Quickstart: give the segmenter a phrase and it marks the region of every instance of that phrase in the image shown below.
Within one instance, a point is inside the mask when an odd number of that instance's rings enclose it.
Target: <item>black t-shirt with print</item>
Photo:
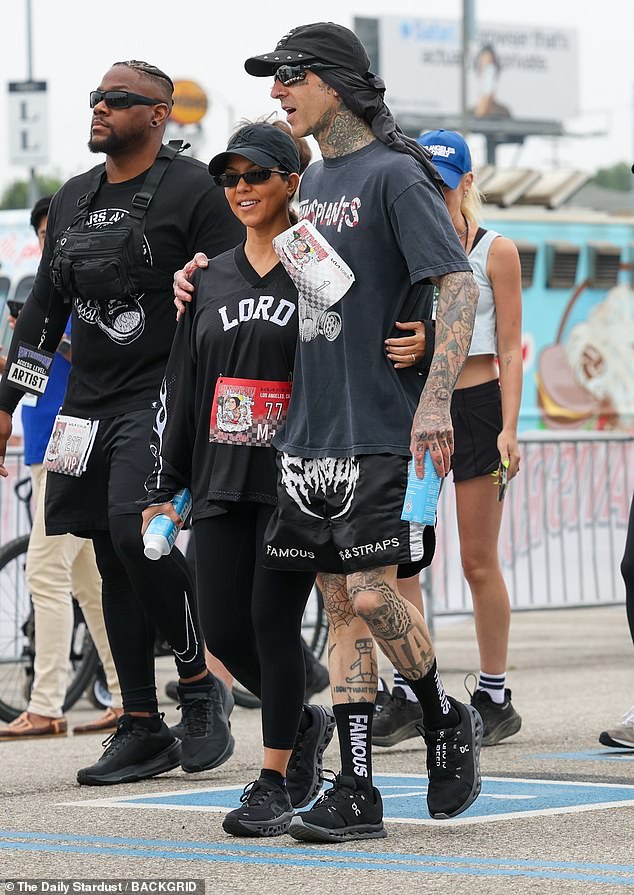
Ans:
[[[377,453],[409,455],[411,422],[425,379],[417,367],[395,370],[385,353],[384,339],[404,335],[394,327],[395,322],[429,319],[432,315],[432,291],[428,288],[429,278],[457,271],[470,271],[470,265],[456,235],[443,199],[415,159],[375,141],[362,149],[340,158],[317,161],[306,170],[300,186],[300,217],[310,220],[355,274],[356,280],[345,296],[328,310],[340,317],[337,326],[323,326],[317,321],[316,334],[306,341],[300,338],[291,405],[286,429],[276,439],[275,446],[293,455],[309,457],[338,457]],[[306,331],[300,319],[300,333]]]
[[[136,300],[97,302],[87,296],[74,299],[72,309],[73,361],[63,408],[65,413],[92,418],[105,418],[143,408],[156,399],[176,325],[171,282],[167,288],[148,290]],[[167,169],[146,214],[144,248],[147,263],[171,275],[200,250],[213,257],[240,243],[245,231],[230,210],[223,191],[215,186],[203,162],[178,155]],[[69,180],[53,198],[48,218],[46,243],[33,288],[18,321],[14,343],[20,340],[38,345],[47,311],[50,317],[44,346],[54,351],[71,309],[60,293],[52,288],[49,267],[56,240],[70,225],[78,212],[77,200],[88,192],[93,175],[92,170]],[[145,173],[123,183],[103,183],[90,206],[85,229],[100,232],[128,214],[133,197],[145,180]],[[0,386],[0,409],[13,410],[22,394],[3,382]]]
[[[168,499],[183,486],[191,487],[194,504],[194,518],[218,514],[226,502],[249,501],[274,505],[276,501],[276,476],[275,451],[262,433],[264,445],[254,446],[258,433],[248,417],[243,424],[224,426],[227,442],[210,440],[210,429],[218,427],[219,402],[216,388],[219,379],[261,380],[290,384],[295,358],[298,328],[297,291],[280,262],[262,278],[250,265],[241,245],[213,260],[207,270],[196,272],[192,280],[195,287],[192,300],[179,322],[160,392],[160,402],[152,445],[156,465],[146,484],[150,503]],[[275,420],[277,396],[271,393],[271,418]],[[241,401],[241,410],[249,414],[248,401]],[[236,393],[248,392],[248,387],[235,389]]]

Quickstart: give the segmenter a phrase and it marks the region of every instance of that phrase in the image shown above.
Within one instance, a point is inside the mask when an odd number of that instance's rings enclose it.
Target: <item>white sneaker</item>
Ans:
[[[634,749],[634,705],[624,715],[619,725],[614,728],[600,732],[599,741],[602,745],[617,748],[625,748]]]

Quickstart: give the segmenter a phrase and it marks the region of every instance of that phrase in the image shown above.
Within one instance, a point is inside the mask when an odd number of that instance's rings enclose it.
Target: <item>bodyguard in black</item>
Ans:
[[[172,104],[173,84],[166,74],[145,62],[115,63],[89,98],[92,110],[89,149],[106,154],[106,164],[70,180],[52,200],[45,248],[34,286],[19,320],[8,363],[9,370],[20,342],[45,349],[56,345],[73,308],[73,365],[62,413],[96,434],[85,472],[78,476],[51,472],[47,495],[47,533],[72,533],[92,537],[103,582],[104,617],[121,685],[125,712],[113,740],[98,763],[77,773],[80,784],[127,783],[181,766],[189,772],[217,766],[230,756],[234,748],[226,713],[232,708],[230,692],[206,670],[191,580],[183,556],[177,551],[155,563],[144,558],[138,503],[152,460],[149,443],[163,373],[175,329],[170,276],[202,245],[211,257],[240,242],[243,232],[201,163],[162,148],[162,139]],[[178,669],[185,731],[182,747],[162,722],[156,698],[153,651],[156,628],[171,645]],[[22,394],[4,378],[0,386],[0,463],[11,431],[11,415]],[[125,234],[135,216],[138,220],[126,244]],[[107,251],[123,233],[121,250]]]

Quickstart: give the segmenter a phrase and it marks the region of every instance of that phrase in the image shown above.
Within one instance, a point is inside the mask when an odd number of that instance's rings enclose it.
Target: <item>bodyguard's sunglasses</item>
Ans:
[[[283,85],[287,86],[293,83],[301,82],[306,79],[307,72],[309,69],[301,65],[294,66],[290,65],[283,65],[278,68],[274,74],[274,79],[279,80]]]
[[[114,109],[120,109],[129,108],[135,105],[145,105],[149,106],[159,104],[165,104],[165,100],[150,98],[143,95],[121,90],[116,90],[102,91],[96,90],[90,92],[90,107],[94,108],[99,102],[104,101],[109,108]]]
[[[290,172],[283,170],[264,168],[262,169],[254,169],[248,170],[242,173],[225,173],[218,175],[214,175],[214,181],[219,187],[228,188],[233,188],[237,186],[242,177],[246,184],[252,185],[264,183],[269,180],[272,174],[279,174],[284,176],[288,176]]]

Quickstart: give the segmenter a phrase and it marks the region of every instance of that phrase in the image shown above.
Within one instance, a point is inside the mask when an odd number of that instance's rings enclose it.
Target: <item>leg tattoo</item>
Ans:
[[[433,646],[424,620],[410,604],[406,603],[386,578],[384,568],[356,574],[349,586],[350,599],[358,615],[363,618],[382,651],[405,678],[416,681],[425,676],[434,663]],[[375,599],[369,600],[360,595],[372,594]]]

